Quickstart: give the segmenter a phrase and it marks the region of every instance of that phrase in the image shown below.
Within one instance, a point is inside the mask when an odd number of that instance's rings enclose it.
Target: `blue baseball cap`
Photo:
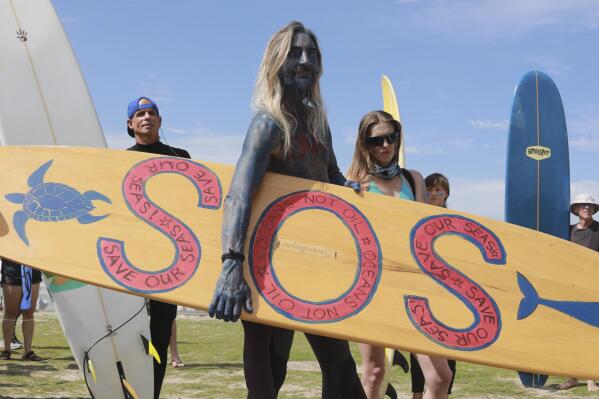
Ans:
[[[131,119],[138,110],[151,108],[155,110],[159,117],[159,111],[157,105],[154,101],[147,97],[142,96],[137,98],[129,103],[127,113],[128,119]],[[127,128],[128,134],[132,137],[134,137],[134,133],[132,129]]]

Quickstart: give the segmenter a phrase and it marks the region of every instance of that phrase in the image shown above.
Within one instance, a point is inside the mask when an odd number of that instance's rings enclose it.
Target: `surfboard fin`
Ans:
[[[127,392],[129,394],[128,399],[130,398],[133,399],[139,399],[138,395],[137,394],[133,388],[123,376],[121,379],[121,383],[122,382],[124,388]]]
[[[409,365],[407,360],[400,351],[396,350],[394,352],[392,364],[395,365],[400,366],[404,372],[404,373],[408,373],[409,369]]]
[[[87,359],[87,363],[86,361],[88,372],[91,374],[95,384],[97,381],[94,367],[92,362],[91,359]]]
[[[529,281],[523,275],[518,272],[517,275],[517,279],[520,290],[524,297],[521,301],[518,310],[517,319],[519,320],[523,319],[527,317],[535,311],[539,304],[539,298],[538,294],[535,289]]]
[[[121,362],[117,360],[116,367],[117,365],[117,370],[120,378],[123,391],[125,398],[126,399],[139,399],[139,397],[135,391],[132,386],[126,379],[123,366]]]
[[[151,355],[155,359],[158,364],[161,364],[161,360],[159,355],[157,351],[151,341],[147,339],[144,335],[140,334],[140,335],[146,354]]]
[[[542,388],[545,384],[548,378],[548,375],[544,375],[524,372],[518,372],[521,381],[524,387],[529,388]]]
[[[389,397],[391,399],[396,399],[398,398],[396,390],[394,388],[391,383],[388,383],[385,394],[385,397]]]

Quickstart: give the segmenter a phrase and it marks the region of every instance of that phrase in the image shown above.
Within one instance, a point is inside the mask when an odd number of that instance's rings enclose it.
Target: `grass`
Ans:
[[[186,367],[179,369],[168,367],[162,397],[168,399],[219,398],[228,399],[246,397],[241,356],[242,340],[242,329],[240,323],[225,323],[197,317],[184,315],[178,317],[179,348]],[[0,361],[0,398],[46,398],[50,399],[67,398],[89,398],[88,394],[55,314],[43,312],[36,314],[36,332],[34,340],[34,350],[47,360],[39,363],[25,362],[18,359],[23,351],[15,352],[13,357],[18,360]],[[452,398],[580,398],[597,396],[586,391],[586,383],[567,391],[557,391],[557,386],[564,378],[551,376],[545,389],[522,389],[515,372],[459,362]],[[311,350],[303,335],[298,333],[294,342],[287,380],[279,397],[283,399],[319,398],[321,385],[319,369]],[[401,398],[411,398],[409,375],[395,369],[392,381]],[[357,347],[352,345],[355,357],[359,359]]]

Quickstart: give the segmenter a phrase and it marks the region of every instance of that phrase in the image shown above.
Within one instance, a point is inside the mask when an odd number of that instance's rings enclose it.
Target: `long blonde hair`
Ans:
[[[359,126],[358,134],[356,140],[355,149],[351,164],[347,172],[347,178],[351,180],[363,183],[368,176],[370,170],[373,169],[374,161],[370,155],[369,149],[366,144],[366,138],[371,136],[371,130],[376,124],[385,122],[391,124],[399,134],[399,138],[395,147],[395,153],[392,162],[397,161],[399,156],[399,150],[402,138],[401,125],[398,121],[394,119],[392,115],[384,111],[377,110],[367,113],[361,120]]]
[[[285,26],[273,35],[269,41],[263,56],[255,84],[253,103],[254,110],[261,110],[267,113],[281,129],[283,133],[282,142],[284,155],[287,155],[291,147],[291,137],[297,127],[297,123],[292,111],[286,108],[282,100],[283,96],[283,85],[279,76],[279,72],[286,60],[295,33],[300,32],[305,33],[310,36],[316,47],[318,63],[314,84],[310,90],[310,95],[309,99],[311,103],[308,107],[308,121],[307,125],[308,133],[312,135],[317,142],[326,147],[328,126],[325,109],[320,92],[319,80],[323,72],[321,51],[315,34],[299,22],[295,21]]]

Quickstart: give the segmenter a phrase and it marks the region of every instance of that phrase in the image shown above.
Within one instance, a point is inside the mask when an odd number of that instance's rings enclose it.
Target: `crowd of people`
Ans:
[[[350,187],[357,192],[365,191],[408,201],[415,201],[446,208],[450,192],[449,180],[443,174],[434,173],[424,178],[419,171],[403,169],[398,162],[403,135],[401,124],[385,111],[367,112],[359,122],[353,159],[345,177],[338,166],[319,85],[323,71],[321,50],[315,34],[298,22],[291,22],[273,35],[263,55],[255,85],[254,102],[255,114],[250,124],[224,205],[224,219],[221,236],[222,248],[222,268],[209,309],[210,316],[227,321],[238,321],[242,311],[251,313],[253,309],[250,288],[243,276],[244,249],[251,212],[252,197],[259,188],[267,171]],[[379,398],[385,370],[385,348],[359,343],[362,366],[361,379],[347,341],[305,333],[306,337],[318,361],[322,374],[322,398]],[[248,399],[275,399],[284,382],[294,331],[243,320],[243,360]],[[5,346],[0,359],[10,359],[15,348],[15,325],[18,315],[22,316],[24,359],[32,361],[42,360],[32,349],[35,310],[41,277],[40,272],[4,259],[2,265],[2,285],[5,307],[2,328]],[[127,150],[189,158],[188,151],[161,143],[159,133],[162,121],[157,104],[148,97],[138,97],[129,104],[127,111],[127,132],[136,142]],[[412,390],[414,399],[447,398],[451,391],[456,372],[456,361],[437,356],[411,353]],[[160,357],[165,360],[170,344],[173,367],[183,367],[176,345],[176,320],[177,306],[149,299],[151,339]],[[591,195],[580,195],[572,202],[571,212],[581,220],[571,227],[571,241],[599,251],[599,225],[592,217],[599,207]],[[159,398],[167,362],[154,362],[154,397]],[[579,383],[569,378],[561,387],[566,389]],[[593,381],[588,381],[589,390],[599,389]],[[29,306],[21,300],[29,296]]]

